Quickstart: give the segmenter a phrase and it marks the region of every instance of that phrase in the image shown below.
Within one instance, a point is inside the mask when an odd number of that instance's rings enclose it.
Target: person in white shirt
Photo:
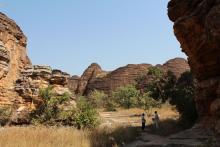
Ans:
[[[159,127],[159,116],[156,110],[155,112],[153,120],[156,128],[157,130]]]

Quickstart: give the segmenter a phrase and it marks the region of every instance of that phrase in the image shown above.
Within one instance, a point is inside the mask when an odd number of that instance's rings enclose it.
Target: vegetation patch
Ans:
[[[48,88],[40,90],[40,96],[43,100],[43,104],[36,110],[31,113],[31,122],[36,125],[41,124],[53,126],[61,126],[63,125],[74,126],[80,129],[81,128],[93,128],[97,126],[98,124],[98,114],[97,112],[85,99],[81,98],[77,101],[77,107],[73,106],[67,109],[65,109],[65,105],[64,104],[70,99],[70,95],[67,93],[65,93],[61,95],[57,95],[57,94],[53,92],[53,87],[49,86]]]

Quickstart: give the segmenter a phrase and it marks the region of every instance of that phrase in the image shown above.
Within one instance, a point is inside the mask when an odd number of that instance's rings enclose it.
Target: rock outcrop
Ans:
[[[66,92],[71,93],[67,86],[70,75],[59,70],[53,70],[48,66],[44,66],[32,65],[27,55],[26,48],[27,40],[25,36],[19,27],[14,21],[10,19],[4,14],[0,13],[0,107],[10,107],[13,114],[11,118],[12,122],[20,124],[23,123],[27,123],[27,117],[30,111],[38,106],[42,101],[39,95],[39,91],[41,88],[45,88],[51,85],[54,87],[53,89],[58,95]]]
[[[106,74],[97,63],[92,63],[84,72],[80,79],[79,80],[78,85],[76,91],[77,94],[82,94],[83,96],[86,92],[86,91],[88,84],[92,79],[97,78],[101,76]]]
[[[69,78],[68,79],[68,86],[72,93],[76,93],[77,91],[79,80],[80,82],[80,77],[76,75],[73,76]]]
[[[14,83],[17,79],[18,78],[21,71],[24,67],[31,64],[29,58],[27,57],[26,48],[27,40],[25,36],[17,24],[12,20],[2,13],[0,13],[0,106],[9,106],[13,105],[18,98],[16,93],[14,90]]]
[[[113,71],[106,74],[106,76],[94,78],[89,81],[87,86],[86,93],[87,94],[94,89],[101,90],[108,94],[112,94],[110,93],[115,90],[119,87],[131,84],[134,84],[138,76],[145,74],[148,72],[148,68],[152,66],[149,64],[128,64],[127,66],[121,67]]]
[[[29,66],[24,68],[24,71],[23,69],[19,78],[16,82],[15,86],[15,90],[22,98],[24,106],[25,105],[29,105],[29,106],[34,103],[35,105],[40,104],[41,100],[39,97],[39,90],[48,87],[48,85],[50,85],[54,87],[53,89],[59,94],[63,94],[63,93],[67,92],[71,93],[67,87],[68,78],[70,77],[68,74],[63,72],[59,70],[52,70],[51,67],[47,66],[41,66],[37,65],[33,66]]]
[[[91,91],[96,90],[94,89],[103,91],[108,94],[110,94],[119,87],[131,84],[135,84],[138,77],[142,76],[147,74],[148,70],[152,65],[148,64],[128,64],[127,66],[121,67],[111,72],[107,72],[103,71],[99,65],[93,63],[87,68],[81,77],[81,78],[75,76],[70,78],[68,81],[68,86],[71,90],[71,91],[76,93],[79,94],[86,95]],[[161,68],[164,72],[171,71],[172,71],[177,78],[184,72],[190,69],[186,59],[180,58],[176,58],[168,61],[165,64],[161,65],[157,65],[157,67]]]
[[[169,17],[174,23],[174,32],[177,38],[181,44],[182,50],[187,54],[190,66],[197,80],[196,91],[196,95],[195,99],[197,106],[197,108],[201,122],[207,125],[208,128],[214,128],[220,134],[220,42],[220,4],[220,0],[171,0],[168,5],[168,13]]]
[[[188,62],[183,58],[175,58],[170,60],[169,60],[165,63],[162,65],[162,70],[165,72],[170,71],[177,77],[175,78],[179,78],[183,72],[184,73],[185,71],[189,71],[190,69]]]

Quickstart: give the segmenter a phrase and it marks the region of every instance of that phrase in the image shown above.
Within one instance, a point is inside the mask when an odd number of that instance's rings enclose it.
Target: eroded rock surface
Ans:
[[[77,92],[78,84],[80,80],[80,77],[76,75],[73,76],[68,79],[68,86],[72,93],[76,93]]]
[[[138,77],[142,76],[147,74],[149,67],[153,66],[149,64],[129,64],[123,67],[121,67],[113,71],[109,72],[103,71],[99,65],[95,63],[93,63],[87,68],[81,77],[77,77],[77,76],[72,77],[68,80],[68,84],[72,92],[76,92],[77,94],[81,94],[86,95],[90,92],[96,89],[97,90],[103,91],[108,94],[110,94],[119,87],[131,84],[135,84]],[[161,65],[157,65],[157,67],[161,68],[164,72],[171,71],[172,71],[177,78],[184,72],[190,69],[186,59],[180,58],[176,58],[168,61],[165,64]]]
[[[19,76],[21,70],[26,66],[31,64],[26,52],[26,45],[27,41],[25,36],[17,24],[12,20],[2,13],[0,11],[0,106],[8,106],[13,105],[18,98],[16,93],[14,90],[14,83],[17,79]]]
[[[87,87],[89,82],[93,79],[101,76],[104,74],[105,76],[105,73],[97,63],[92,63],[84,72],[80,79],[79,80],[76,91],[77,94],[82,94],[83,96],[86,92]]]
[[[220,132],[219,126],[220,119],[220,59],[220,1],[218,0],[171,0],[168,5],[168,13],[169,17],[174,23],[174,32],[177,38],[181,44],[182,50],[187,54],[190,66],[197,80],[195,102],[196,100],[197,108],[201,122],[203,122],[210,128],[214,128],[219,134]]]
[[[9,107],[12,111],[13,114],[11,118],[13,122],[19,124],[23,123],[27,123],[27,118],[28,114],[31,110],[36,108],[41,102],[41,98],[39,96],[39,91],[41,88],[45,88],[51,85],[55,88],[53,89],[58,95],[66,92],[71,93],[67,86],[69,75],[59,70],[53,70],[48,66],[44,66],[32,65],[27,55],[26,48],[27,40],[25,36],[17,24],[12,20],[2,13],[0,13],[0,107]]]
[[[22,102],[26,105],[30,105],[33,104],[33,101],[35,105],[39,104],[41,101],[41,99],[39,97],[39,90],[48,87],[48,85],[53,86],[56,93],[61,94],[65,93],[66,92],[71,93],[67,87],[67,83],[68,79],[70,76],[66,73],[63,72],[59,70],[52,70],[51,67],[47,66],[43,66],[35,65],[33,66],[28,66],[23,69],[19,78],[16,82],[15,87],[15,91],[23,98],[24,102]]]
[[[183,72],[184,73],[185,71],[189,71],[190,69],[188,62],[188,61],[182,58],[175,58],[170,60],[169,60],[165,63],[163,64],[161,68],[165,71],[165,72],[170,71],[177,77],[175,78],[179,78]]]
[[[124,86],[129,84],[133,84],[138,76],[147,72],[148,67],[152,66],[148,64],[130,64],[126,66],[119,68],[111,72],[109,72],[103,71],[99,65],[93,63],[87,68],[81,77],[78,83],[77,93],[79,93],[85,95],[89,93],[91,91],[97,89],[95,90],[100,90],[105,92],[105,93],[109,94],[117,88],[121,86]]]

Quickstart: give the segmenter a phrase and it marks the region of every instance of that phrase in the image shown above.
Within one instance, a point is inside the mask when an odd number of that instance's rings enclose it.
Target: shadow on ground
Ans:
[[[140,132],[140,127],[124,126],[117,126],[119,127],[112,128],[112,129],[108,127],[101,128],[91,132],[90,137],[91,143],[91,147],[118,147],[123,146],[128,143],[138,139],[139,135],[140,137],[141,130]]]
[[[166,119],[159,122],[159,127],[157,130],[154,124],[149,124],[151,125],[147,126],[147,130],[146,132],[150,134],[158,135],[163,136],[168,136],[174,134],[175,134],[186,129],[185,127],[181,126],[179,120],[172,119],[168,118],[170,119]]]

